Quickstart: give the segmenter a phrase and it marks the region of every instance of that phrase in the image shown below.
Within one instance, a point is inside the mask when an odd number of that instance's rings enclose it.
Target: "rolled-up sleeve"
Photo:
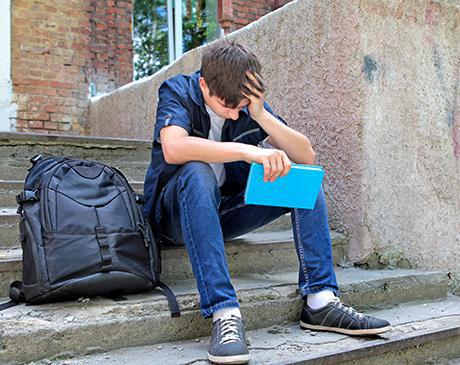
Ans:
[[[160,133],[161,129],[167,126],[175,125],[184,128],[190,136],[192,129],[191,114],[178,93],[168,81],[166,81],[160,86],[156,117],[156,121],[154,131],[154,140],[161,144]]]

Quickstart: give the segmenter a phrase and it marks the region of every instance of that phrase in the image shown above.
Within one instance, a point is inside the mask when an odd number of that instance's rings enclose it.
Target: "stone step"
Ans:
[[[3,159],[13,159],[28,160],[36,154],[58,156],[72,156],[87,159],[96,160],[123,161],[127,162],[138,161],[149,161],[152,142],[148,140],[142,140],[111,138],[85,137],[78,136],[46,135],[23,133],[16,133],[0,132],[0,151]]]
[[[0,208],[0,249],[5,248],[14,248],[19,247],[19,242],[18,238],[19,230],[19,216],[16,212],[18,208]],[[291,228],[290,214],[288,214],[283,216],[263,227],[255,231],[255,233],[270,232],[290,230]],[[132,186],[136,189],[136,184]]]
[[[267,274],[296,269],[299,265],[295,250],[291,231],[269,231],[265,232],[255,231],[239,238],[226,243],[226,253],[230,271],[232,275],[239,274],[252,273]],[[192,279],[193,275],[187,252],[183,245],[162,250],[162,280],[167,283],[179,279]],[[22,250],[18,248],[0,249],[0,296],[6,295],[10,283],[15,280],[21,280],[22,274]],[[343,262],[345,257],[347,241],[346,236],[335,232],[331,232],[333,244],[334,262],[339,264]]]
[[[183,280],[169,283],[176,294],[182,310],[182,317],[171,319],[166,299],[159,294],[147,293],[129,296],[128,301],[116,302],[106,299],[95,299],[88,301],[60,303],[35,306],[18,306],[0,312],[0,328],[2,328],[2,345],[0,349],[0,363],[16,363],[56,357],[71,356],[94,352],[102,352],[125,347],[150,345],[159,343],[196,338],[209,335],[210,320],[201,318],[197,293],[194,280]],[[391,307],[397,304],[421,299],[428,300],[446,297],[449,281],[446,272],[422,272],[410,270],[396,270],[368,271],[356,269],[336,269],[343,300],[359,309]],[[233,278],[233,284],[236,289],[248,330],[282,324],[298,320],[302,302],[297,293],[298,271],[270,275],[248,274]]]
[[[24,187],[24,180],[0,180],[0,207],[17,207],[16,199],[16,195],[23,191]],[[136,192],[141,193],[143,192],[143,182],[135,181],[130,181],[131,185]]]
[[[13,207],[17,205],[16,200],[16,196],[23,190],[24,186],[24,180],[9,180],[11,181],[0,180],[0,207]]]
[[[119,169],[129,181],[143,181],[149,164],[148,160],[142,161],[127,161],[113,160],[101,158],[95,158],[94,160],[108,164]],[[0,162],[0,176],[3,180],[24,181],[28,171],[27,170],[31,165],[28,159],[2,159]],[[89,159],[88,156],[78,155],[66,155],[72,157],[84,158]],[[51,155],[45,155],[45,157],[49,157]],[[63,154],[59,156],[65,155]]]
[[[347,365],[382,364],[398,364],[417,365],[421,364],[460,365],[460,298],[452,296],[442,301],[430,301],[422,303],[410,303],[399,305],[393,309],[370,312],[369,314],[389,320],[392,324],[392,330],[379,336],[366,338],[352,337],[333,333],[304,331],[299,327],[298,322],[284,324],[247,331],[247,338],[252,358],[250,364],[278,365],[283,364],[343,364]],[[205,358],[210,338],[206,336],[192,340],[172,342],[140,347],[123,348],[104,353],[54,360],[52,365],[97,365],[101,364],[122,365],[148,365],[155,363],[166,365],[188,364],[201,365],[210,364]],[[34,362],[27,365],[39,365],[47,362]]]
[[[17,208],[0,208],[0,248],[13,248],[19,246],[19,216],[16,212]]]
[[[138,181],[143,181],[150,160],[151,146],[151,141],[104,138],[43,135],[20,133],[0,133],[0,154],[3,158],[0,162],[0,175],[3,180],[23,181],[27,173],[27,169],[31,166],[29,159],[33,156],[39,154],[45,157],[54,156],[65,156],[100,161],[119,168],[129,180]]]

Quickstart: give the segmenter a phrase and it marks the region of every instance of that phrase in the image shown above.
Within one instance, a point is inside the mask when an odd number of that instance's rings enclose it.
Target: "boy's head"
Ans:
[[[242,94],[255,95],[246,85],[250,85],[262,93],[265,91],[261,78],[261,66],[256,55],[247,47],[233,41],[221,40],[210,45],[204,52],[202,60],[200,86],[207,104],[219,115],[226,118],[235,119],[235,111],[239,111],[243,107],[249,104],[249,100]],[[259,83],[257,86],[248,76],[248,73],[253,74]]]

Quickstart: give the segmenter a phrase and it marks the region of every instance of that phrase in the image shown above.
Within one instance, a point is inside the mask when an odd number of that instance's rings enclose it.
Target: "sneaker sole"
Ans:
[[[300,322],[300,327],[303,329],[315,330],[320,331],[330,331],[344,334],[349,335],[373,335],[383,333],[388,331],[392,328],[389,326],[372,329],[366,329],[354,330],[341,328],[313,325],[307,324],[301,321]]]
[[[251,356],[250,355],[250,354],[241,355],[227,356],[215,356],[208,353],[207,352],[208,360],[212,362],[218,364],[244,364],[250,361]]]

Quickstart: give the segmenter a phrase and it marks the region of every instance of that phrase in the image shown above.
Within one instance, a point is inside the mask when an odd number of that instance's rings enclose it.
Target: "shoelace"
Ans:
[[[353,316],[359,318],[357,319],[362,320],[364,318],[364,314],[357,311],[352,307],[350,306],[345,305],[344,303],[340,301],[340,299],[336,297],[330,302],[333,303],[338,307],[338,308],[343,310]]]
[[[221,320],[221,335],[222,335],[221,339],[219,343],[224,343],[232,341],[242,341],[241,335],[239,329],[239,318],[235,316],[231,316],[230,318],[225,318]]]

